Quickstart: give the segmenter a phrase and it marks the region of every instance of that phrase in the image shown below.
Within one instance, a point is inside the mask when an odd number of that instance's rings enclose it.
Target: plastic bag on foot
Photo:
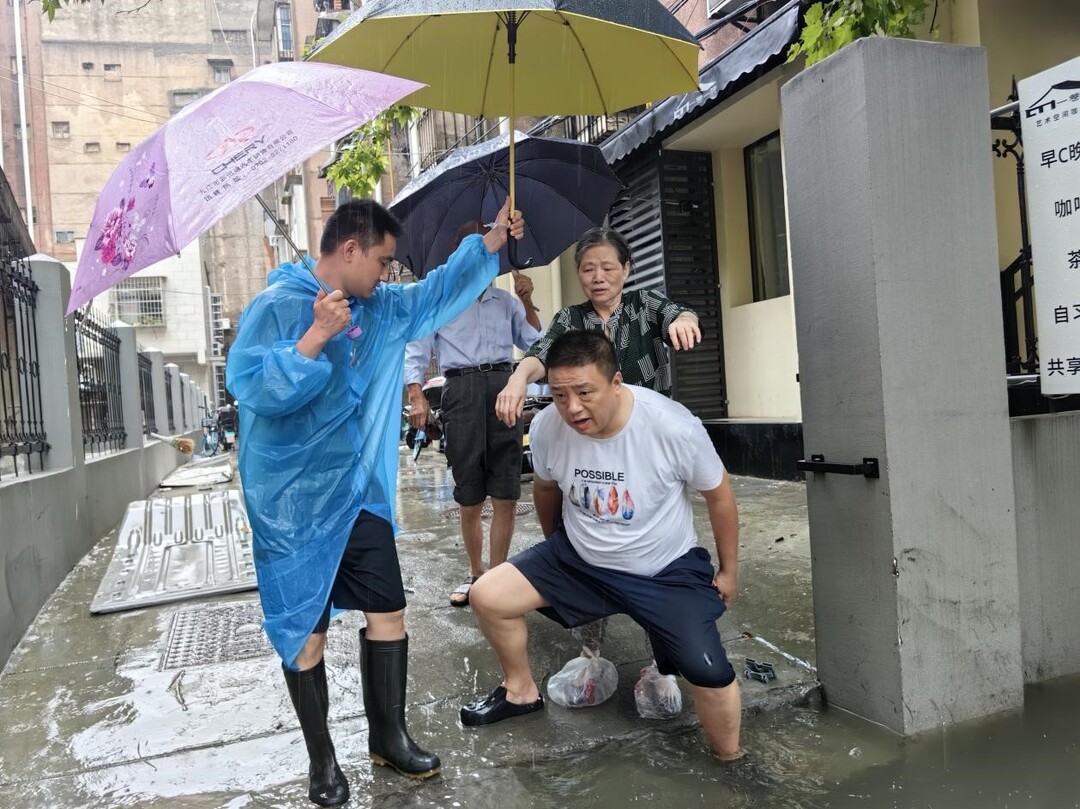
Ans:
[[[572,659],[557,673],[549,679],[547,689],[551,700],[562,707],[573,708],[588,707],[598,705],[610,698],[615,692],[618,680],[618,674],[615,665],[587,647],[583,647],[581,655]]]
[[[651,665],[642,669],[640,678],[634,689],[636,707],[640,717],[648,719],[670,719],[678,716],[682,709],[682,696],[675,676],[660,674],[654,661]]]

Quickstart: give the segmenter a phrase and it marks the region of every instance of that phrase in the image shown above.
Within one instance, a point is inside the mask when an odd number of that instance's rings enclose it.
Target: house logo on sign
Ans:
[[[1061,119],[1077,114],[1075,109],[1080,101],[1080,80],[1066,80],[1054,84],[1039,98],[1024,110],[1025,120],[1035,119],[1038,126],[1054,123]]]

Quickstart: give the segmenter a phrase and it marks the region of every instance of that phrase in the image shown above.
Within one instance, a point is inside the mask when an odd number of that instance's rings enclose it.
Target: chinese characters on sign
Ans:
[[[1019,99],[1024,149],[1028,164],[1027,193],[1034,270],[1037,280],[1036,319],[1042,393],[1048,395],[1080,393],[1080,57],[1019,82]]]

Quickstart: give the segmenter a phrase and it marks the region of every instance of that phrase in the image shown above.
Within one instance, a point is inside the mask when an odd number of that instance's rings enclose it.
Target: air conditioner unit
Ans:
[[[731,13],[747,2],[747,0],[707,0],[707,12],[709,17],[713,19],[718,19]]]

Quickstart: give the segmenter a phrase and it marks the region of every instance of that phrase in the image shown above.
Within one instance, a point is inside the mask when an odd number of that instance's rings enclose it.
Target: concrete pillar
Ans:
[[[881,478],[806,473],[819,673],[828,701],[906,735],[1020,706],[1023,700],[1016,530],[991,163],[986,56],[983,49],[872,37],[859,41],[792,79],[782,90],[782,130],[806,455],[823,454],[826,462],[856,463],[873,456],[880,461]]]
[[[151,361],[151,373],[154,407],[154,422],[151,426],[151,430],[160,434],[168,434],[166,395],[163,352],[156,349],[148,349],[143,352]]]
[[[142,405],[138,359],[138,346],[135,329],[122,321],[116,321],[111,326],[116,332],[120,340],[119,351],[120,380],[121,384],[120,394],[125,434],[125,449],[141,448],[143,444],[143,428]]]
[[[61,263],[45,255],[39,254],[30,258],[31,273],[39,289],[36,308],[37,345],[42,401],[42,418],[49,448],[44,457],[44,469],[52,470],[83,466],[83,461],[82,421],[78,390],[78,377],[72,318],[63,317],[70,294],[70,273]]]
[[[169,387],[168,394],[171,404],[173,416],[173,434],[178,435],[186,432],[185,426],[183,425],[181,411],[181,383],[179,367],[174,363],[168,363],[164,366],[170,373],[171,383]]]

